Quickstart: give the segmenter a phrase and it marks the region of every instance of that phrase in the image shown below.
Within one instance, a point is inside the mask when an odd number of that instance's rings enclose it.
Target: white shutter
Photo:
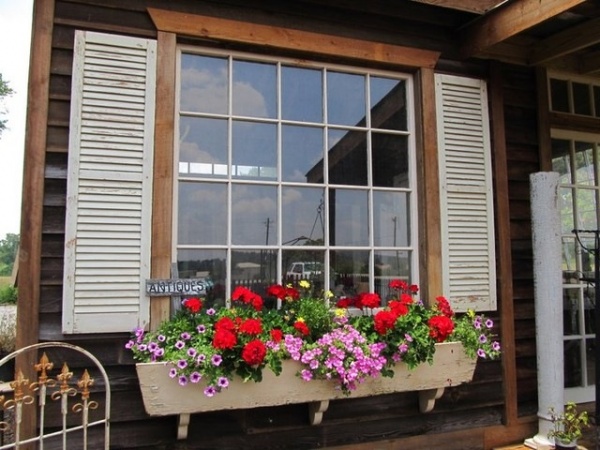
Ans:
[[[137,326],[144,326],[149,320],[149,301],[144,292],[145,280],[149,278],[155,87],[156,41],[121,36],[77,31],[75,37],[71,107],[66,221],[63,326],[63,333],[97,333],[130,331]]]
[[[487,311],[496,309],[495,250],[490,140],[486,85],[483,80],[436,74],[436,99],[441,198],[443,283],[444,292],[457,312],[472,309]]]

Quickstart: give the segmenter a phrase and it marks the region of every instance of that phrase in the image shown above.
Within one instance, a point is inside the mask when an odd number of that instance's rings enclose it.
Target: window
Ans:
[[[578,115],[596,117],[600,117],[600,83],[587,79],[574,79],[570,76],[565,76],[557,74],[552,74],[549,81],[550,101],[550,107],[551,111]]]
[[[595,335],[594,315],[595,293],[594,281],[595,271],[593,255],[583,250],[582,246],[593,250],[595,245],[593,233],[580,232],[578,240],[573,230],[598,230],[598,223],[600,187],[598,179],[598,162],[600,147],[600,135],[580,133],[572,131],[554,130],[552,134],[552,169],[560,175],[559,187],[562,235],[563,305],[565,372],[565,393],[569,400],[580,402],[593,400],[595,377],[594,347]]]
[[[276,60],[245,54],[222,54],[182,48],[179,55],[178,143],[177,147],[176,258],[180,277],[209,277],[213,286],[208,299],[222,304],[236,286],[245,285],[262,294],[271,283],[296,281],[300,277],[310,279],[316,288],[329,289],[342,296],[372,290],[387,298],[389,279],[401,278],[418,283],[415,160],[412,101],[412,77],[403,74],[367,71],[354,68]]]

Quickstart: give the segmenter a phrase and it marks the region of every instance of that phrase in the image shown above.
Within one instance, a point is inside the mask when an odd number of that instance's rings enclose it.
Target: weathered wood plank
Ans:
[[[170,11],[149,8],[149,12],[157,28],[162,31],[203,38],[215,39],[246,44],[252,44],[267,47],[316,53],[365,61],[391,64],[406,67],[420,67],[433,68],[439,56],[438,52],[353,39],[292,29],[285,29],[269,26],[203,16],[198,16]]]

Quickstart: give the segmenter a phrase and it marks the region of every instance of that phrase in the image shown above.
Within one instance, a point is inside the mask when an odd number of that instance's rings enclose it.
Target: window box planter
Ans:
[[[146,412],[152,416],[179,415],[178,439],[186,439],[190,414],[218,410],[239,409],[300,403],[309,403],[309,422],[314,425],[321,424],[323,413],[328,409],[329,401],[347,397],[331,381],[321,380],[304,381],[296,375],[301,366],[295,361],[285,360],[281,374],[277,376],[267,369],[263,371],[263,381],[259,383],[251,382],[244,383],[239,378],[231,382],[228,388],[211,398],[206,397],[203,392],[205,386],[201,383],[182,386],[168,376],[169,365],[165,363],[140,363],[136,365],[141,391]],[[433,364],[425,363],[410,371],[404,363],[396,364],[394,378],[382,377],[366,380],[351,394],[353,398],[399,392],[418,391],[421,412],[428,412],[432,410],[436,400],[443,394],[445,387],[455,386],[472,380],[476,362],[465,354],[461,342],[437,343]]]

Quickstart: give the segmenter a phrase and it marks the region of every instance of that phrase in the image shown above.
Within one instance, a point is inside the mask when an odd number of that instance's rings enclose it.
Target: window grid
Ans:
[[[418,265],[415,245],[418,241],[416,221],[417,208],[415,179],[416,175],[412,107],[412,80],[409,76],[380,72],[367,72],[354,68],[308,64],[294,66],[292,61],[280,61],[244,54],[222,54],[181,47],[178,57],[181,70],[181,54],[227,58],[227,114],[185,110],[178,99],[178,118],[206,118],[227,120],[227,173],[225,177],[195,176],[179,172],[177,183],[207,183],[226,186],[227,196],[227,236],[225,244],[206,244],[198,245],[179,242],[177,235],[178,225],[174,223],[174,255],[183,250],[224,250],[226,254],[225,274],[228,281],[233,279],[233,255],[236,250],[263,250],[261,246],[235,243],[233,235],[233,207],[234,186],[274,186],[277,191],[277,203],[275,225],[277,232],[277,241],[265,243],[264,250],[276,252],[277,280],[282,280],[286,269],[283,265],[283,252],[293,250],[322,251],[325,275],[324,287],[333,289],[331,269],[331,251],[368,251],[369,267],[369,290],[374,290],[375,252],[408,252],[410,273],[405,276],[418,284]],[[277,130],[276,157],[276,179],[245,179],[236,177],[234,159],[234,125],[238,121],[254,124],[274,124]],[[290,187],[323,189],[323,209],[327,215],[323,221],[323,245],[304,245],[300,247],[285,244],[283,240],[283,189]],[[276,118],[256,117],[243,114],[233,114],[234,90],[233,78],[234,62],[239,60],[274,64],[276,68]],[[322,183],[284,181],[282,158],[283,128],[287,126],[317,127],[324,134],[322,160]],[[282,105],[282,66],[289,67],[308,67],[321,70],[322,122],[292,120],[283,118]],[[365,192],[367,196],[368,230],[368,245],[335,245],[331,242],[330,217],[331,212],[330,197],[332,191]],[[366,141],[367,181],[365,185],[330,184],[328,155],[330,132],[342,129],[345,133],[364,132]],[[365,126],[357,126],[329,123],[328,74],[331,70],[341,73],[359,74],[365,77]],[[374,186],[372,160],[373,130],[382,135],[405,136],[408,141],[408,178],[410,183],[408,187]],[[406,221],[410,241],[405,245],[374,245],[374,192],[407,193],[410,215]],[[406,86],[405,100],[406,114],[406,130],[371,129],[371,73],[404,82]],[[231,295],[232,282],[227,282],[225,293],[227,299]],[[179,203],[176,199],[174,216],[177,223]],[[175,154],[179,165],[181,149],[177,148]],[[178,84],[182,83],[180,72]]]

